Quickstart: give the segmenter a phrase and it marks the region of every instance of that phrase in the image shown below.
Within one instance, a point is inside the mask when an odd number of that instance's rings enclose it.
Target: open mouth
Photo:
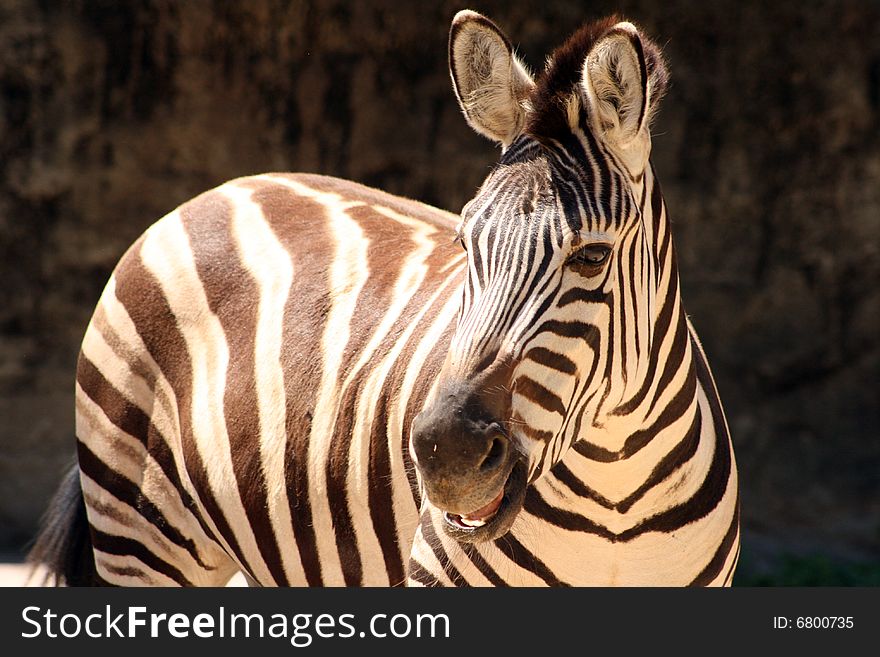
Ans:
[[[475,529],[483,526],[494,518],[501,506],[504,495],[504,488],[502,488],[494,499],[488,504],[468,514],[463,515],[453,514],[445,512],[444,516],[447,522],[463,529]]]
[[[522,460],[517,460],[500,491],[489,503],[480,508],[466,514],[443,513],[444,521],[444,531],[453,538],[461,542],[479,542],[492,540],[506,534],[522,507],[526,489],[526,466]]]

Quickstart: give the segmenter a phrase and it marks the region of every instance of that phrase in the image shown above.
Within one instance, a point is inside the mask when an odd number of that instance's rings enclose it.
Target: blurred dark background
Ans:
[[[446,37],[453,13],[465,6],[488,14],[504,29],[533,69],[582,22],[618,11],[657,38],[668,59],[673,82],[656,121],[653,158],[674,221],[685,302],[712,362],[736,444],[742,490],[743,548],[737,584],[880,584],[880,46],[880,4],[874,1],[563,1],[518,2],[282,1],[221,2],[0,0],[0,550],[21,553],[74,447],[73,386],[78,343],[110,271],[127,246],[153,221],[187,199],[232,177],[274,170],[319,172],[349,178],[458,212],[497,158],[496,149],[467,128],[452,94],[446,63]]]

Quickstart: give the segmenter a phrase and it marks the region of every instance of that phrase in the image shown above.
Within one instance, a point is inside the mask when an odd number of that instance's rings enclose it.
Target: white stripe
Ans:
[[[350,324],[360,293],[370,274],[367,264],[368,241],[359,225],[346,212],[351,209],[365,204],[344,200],[339,195],[315,190],[289,178],[271,177],[273,181],[291,188],[299,195],[313,199],[324,206],[328,214],[327,224],[335,241],[335,250],[329,270],[331,306],[326,319],[321,341],[322,363],[321,379],[317,390],[308,450],[310,500],[318,554],[322,569],[323,582],[327,585],[343,585],[344,580],[327,493],[327,462],[342,394],[340,387],[342,356],[350,337]]]
[[[219,320],[210,309],[205,292],[196,272],[192,252],[179,214],[176,210],[146,232],[141,251],[142,263],[157,279],[184,339],[192,366],[192,421],[193,438],[205,467],[209,485],[241,548],[256,578],[261,581],[272,581],[268,569],[262,557],[238,492],[224,413],[224,395],[229,353],[226,337]]]
[[[119,389],[136,405],[149,416],[152,422],[165,438],[173,459],[172,465],[176,470],[180,483],[196,504],[198,515],[228,554],[232,555],[231,549],[208,514],[189,476],[183,456],[180,438],[180,425],[176,395],[174,390],[162,371],[149,353],[128,313],[115,295],[115,276],[103,294],[100,304],[108,324],[128,349],[122,357],[130,362],[137,360],[155,379],[152,388],[142,379],[132,373],[124,385],[120,384]],[[207,542],[213,545],[213,541],[205,535],[196,518],[192,514],[191,533],[205,537]],[[84,341],[84,348],[89,339],[91,328]]]
[[[253,275],[258,291],[254,362],[259,430],[258,443],[262,470],[265,480],[269,519],[278,545],[284,570],[291,584],[305,585],[304,572],[293,529],[287,492],[285,463],[287,443],[286,418],[286,396],[281,355],[284,332],[284,310],[289,294],[294,274],[293,264],[288,253],[265,222],[261,208],[251,199],[252,191],[229,184],[219,188],[230,200],[235,210],[232,222],[232,233],[245,268]]]

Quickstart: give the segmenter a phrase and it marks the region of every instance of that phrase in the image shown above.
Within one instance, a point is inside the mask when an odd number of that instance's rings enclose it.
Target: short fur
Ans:
[[[571,132],[566,107],[571,96],[578,91],[585,60],[595,45],[623,20],[619,15],[613,15],[606,18],[586,24],[577,31],[561,46],[554,51],[548,59],[548,65],[537,78],[535,88],[530,99],[532,110],[526,125],[526,132],[537,139],[557,139]],[[660,49],[655,43],[642,36],[641,42],[648,78],[649,97],[647,122],[650,122],[650,113],[664,93],[667,86],[668,74]]]
[[[514,54],[511,43],[495,24],[484,16],[465,10],[457,14],[450,29],[449,48],[449,66],[455,93],[468,123],[477,132],[506,146],[522,131],[526,113],[524,103],[533,87],[531,76]]]

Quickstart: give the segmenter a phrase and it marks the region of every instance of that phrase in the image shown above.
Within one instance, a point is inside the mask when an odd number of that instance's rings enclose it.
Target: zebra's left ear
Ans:
[[[591,49],[585,60],[582,73],[582,84],[594,126],[607,143],[621,155],[634,172],[645,166],[650,152],[650,120],[667,85],[667,71],[658,47],[642,36],[634,25],[628,22],[620,22],[613,26]]]

